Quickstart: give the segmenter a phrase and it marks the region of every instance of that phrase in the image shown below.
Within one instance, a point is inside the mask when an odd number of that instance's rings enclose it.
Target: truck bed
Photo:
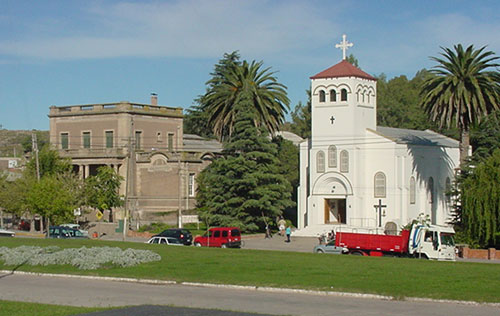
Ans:
[[[371,234],[349,233],[338,232],[336,235],[335,245],[347,248],[351,251],[358,249],[368,251],[392,253],[406,253],[408,250],[409,231],[404,229],[400,235],[383,235]]]

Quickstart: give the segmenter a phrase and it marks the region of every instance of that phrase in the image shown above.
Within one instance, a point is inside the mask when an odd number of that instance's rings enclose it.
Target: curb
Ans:
[[[285,288],[265,287],[238,285],[191,282],[181,282],[165,280],[144,279],[128,278],[112,277],[90,276],[65,274],[43,273],[19,271],[0,270],[0,272],[9,275],[27,275],[47,277],[62,277],[80,279],[98,280],[105,281],[124,282],[157,285],[179,285],[200,287],[213,288],[221,288],[241,290],[252,290],[264,292],[302,294],[322,296],[335,296],[356,298],[384,300],[394,300],[414,302],[443,303],[474,306],[487,306],[500,308],[500,303],[483,303],[472,301],[440,299],[436,299],[413,297],[402,297],[401,299],[390,296],[373,294],[329,291],[309,290],[301,289]]]

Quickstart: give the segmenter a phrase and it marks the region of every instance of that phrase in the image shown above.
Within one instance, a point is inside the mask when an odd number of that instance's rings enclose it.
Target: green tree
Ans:
[[[492,154],[495,149],[500,148],[500,111],[496,111],[488,116],[476,127],[471,130],[471,144],[473,148],[473,155],[472,159],[476,162],[488,157]]]
[[[38,181],[33,182],[26,195],[26,201],[27,205],[33,214],[38,214],[47,218],[49,224],[60,224],[67,221],[71,221],[74,219],[73,210],[79,206],[79,202],[78,195],[74,195],[74,186],[77,181],[74,175],[68,173],[64,174],[47,174]]]
[[[297,201],[297,190],[299,183],[299,148],[290,141],[279,136],[272,139],[272,143],[276,144],[277,148],[277,157],[279,174],[283,175],[289,184],[287,191],[290,192],[292,201]],[[297,210],[295,204],[284,209],[283,213],[284,217],[291,220],[296,226],[297,222]]]
[[[398,128],[415,129],[421,130],[425,129],[432,128],[433,124],[429,122],[428,117],[425,112],[419,104],[419,94],[423,81],[428,75],[427,70],[420,70],[413,79],[409,80],[404,75],[395,77],[388,81],[384,75],[380,76],[377,81],[377,124],[381,126],[385,126]]]
[[[204,96],[200,96],[194,100],[195,105],[191,106],[192,107],[185,112],[183,123],[184,133],[197,135],[208,138],[215,138],[213,130],[209,122],[210,116],[208,110],[208,104],[205,100]],[[231,53],[225,53],[215,66],[213,72],[210,73],[211,79],[207,84],[207,89],[206,94],[212,89],[220,84],[229,70],[237,66],[241,65],[240,56],[236,50]]]
[[[237,112],[236,107],[241,102],[244,95],[252,101],[248,105],[255,114],[254,123],[257,127],[264,125],[271,134],[279,129],[280,125],[284,123],[284,117],[287,112],[289,105],[289,100],[286,93],[286,86],[278,82],[275,76],[275,72],[270,72],[270,68],[262,69],[263,62],[250,62],[244,61],[240,64],[236,63],[227,67],[220,77],[216,76],[207,82],[209,89],[206,94],[202,97],[203,107],[209,114],[209,124],[213,129],[215,135],[221,140],[231,135],[236,119]]]
[[[28,209],[26,201],[26,193],[32,184],[33,179],[20,178],[13,181],[9,181],[6,176],[0,176],[0,207],[4,209],[5,212],[18,215],[19,216],[23,215]]]
[[[123,177],[116,173],[113,168],[106,166],[98,167],[97,175],[89,177],[85,181],[85,205],[96,208],[101,211],[108,210],[112,211],[112,208],[122,206],[123,204],[123,199],[119,194],[119,190]],[[110,214],[110,221],[112,221],[112,213]]]
[[[458,185],[458,189],[460,193],[460,225],[461,231],[465,236],[465,240],[481,247],[500,247],[500,241],[500,149],[496,149],[491,155],[473,168],[469,168],[467,176],[462,178]]]
[[[38,154],[39,164],[40,179],[47,175],[54,175],[63,173],[67,172],[71,170],[71,164],[70,159],[60,157],[57,151],[50,149],[48,145],[42,147]],[[36,160],[34,156],[29,161],[26,166],[26,171],[29,176],[36,177]]]
[[[359,67],[359,63],[357,58],[352,54],[350,54],[346,59],[348,62],[356,67],[362,69]]]
[[[309,88],[306,92],[308,99],[307,103],[304,105],[300,101],[295,107],[291,114],[292,122],[290,126],[290,131],[304,138],[309,138],[311,135],[311,91]]]
[[[210,225],[217,225],[226,226],[233,225],[238,226],[245,231],[254,231],[265,226],[265,222],[274,221],[275,217],[282,214],[283,210],[294,204],[290,199],[290,185],[286,179],[280,172],[276,156],[277,152],[276,146],[269,141],[267,130],[262,126],[258,128],[255,125],[256,113],[252,111],[252,94],[243,92],[236,108],[236,120],[234,126],[234,131],[230,141],[225,144],[223,157],[215,159],[210,166],[203,170],[197,179],[198,184],[197,207],[201,218]]]
[[[421,104],[432,120],[443,126],[449,127],[456,126],[460,131],[460,161],[462,165],[468,155],[469,140],[469,133],[471,126],[493,111],[499,109],[500,97],[500,76],[498,71],[488,71],[487,69],[500,66],[493,62],[498,59],[492,51],[484,51],[485,47],[476,50],[471,44],[465,51],[461,44],[454,45],[454,50],[447,48],[443,48],[442,58],[433,57],[431,58],[439,64],[430,71],[434,76],[430,77],[424,82],[421,94],[422,98]]]

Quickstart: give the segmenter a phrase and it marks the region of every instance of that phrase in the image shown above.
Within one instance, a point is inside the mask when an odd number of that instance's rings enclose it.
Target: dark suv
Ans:
[[[178,228],[174,228],[170,229],[167,229],[162,232],[159,234],[152,236],[155,237],[159,236],[164,237],[172,237],[176,238],[181,241],[184,245],[191,245],[192,241],[192,235],[190,231],[186,229]]]

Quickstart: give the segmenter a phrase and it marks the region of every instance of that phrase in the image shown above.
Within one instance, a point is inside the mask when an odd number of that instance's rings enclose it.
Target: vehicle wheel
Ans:
[[[226,244],[222,244],[221,247],[222,248],[227,248],[227,245]]]
[[[201,243],[197,242],[193,244],[195,245],[193,246],[200,247],[202,246]]]
[[[357,256],[362,256],[363,254],[361,252],[357,251],[353,252],[350,254]]]
[[[317,249],[316,253],[321,253],[321,254],[325,252],[321,249]]]

